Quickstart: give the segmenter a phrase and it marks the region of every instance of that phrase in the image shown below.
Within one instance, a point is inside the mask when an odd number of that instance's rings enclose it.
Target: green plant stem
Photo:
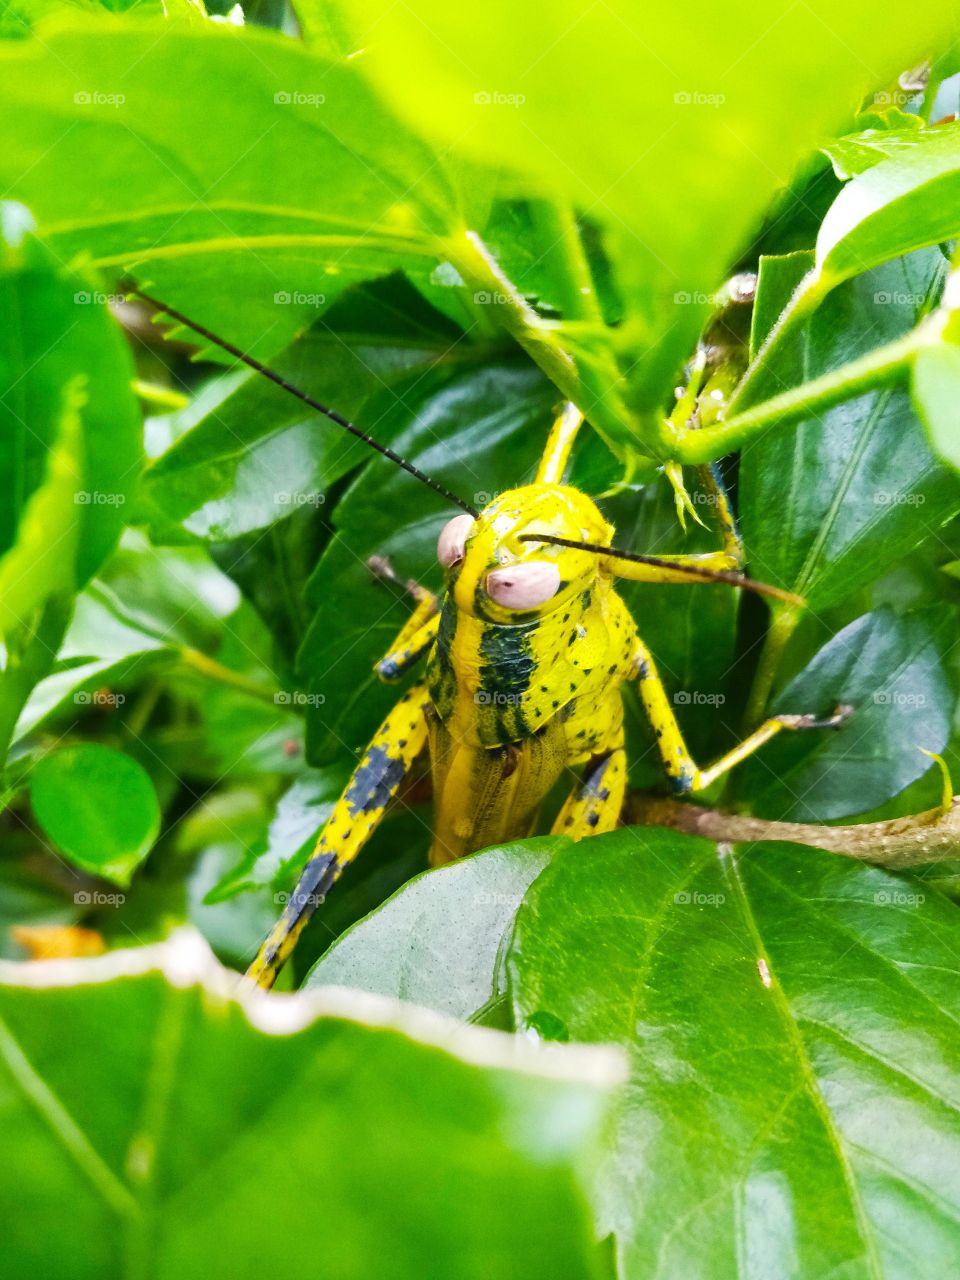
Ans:
[[[775,605],[770,626],[766,635],[746,708],[745,721],[747,728],[753,730],[763,719],[784,652],[800,620],[801,612],[797,607],[786,605]]]
[[[592,404],[583,404],[584,385],[576,361],[560,342],[556,325],[542,319],[523,297],[477,233],[467,231],[448,246],[448,255],[462,278],[473,291],[487,293],[496,299],[497,313],[503,327],[529,355],[560,392],[564,399],[571,400],[589,415],[590,421],[617,455],[622,457],[624,441],[631,435],[637,436],[637,429],[618,396],[611,396],[609,388],[594,388]]]
[[[740,406],[746,406],[760,398],[758,385],[768,373],[771,362],[778,348],[796,337],[834,283],[825,281],[814,268],[799,283],[789,301],[758,350],[730,399],[727,408],[727,416],[735,414]]]
[[[180,651],[180,658],[184,665],[197,674],[248,695],[271,705],[275,705],[275,690],[267,689],[239,673],[234,671],[199,651],[189,647],[183,647]]]
[[[691,464],[712,461],[740,447],[770,427],[783,424],[824,411],[832,406],[901,377],[920,350],[931,343],[931,328],[925,322],[908,334],[822,376],[763,402],[712,427],[691,431],[677,441],[676,452],[680,462]]]

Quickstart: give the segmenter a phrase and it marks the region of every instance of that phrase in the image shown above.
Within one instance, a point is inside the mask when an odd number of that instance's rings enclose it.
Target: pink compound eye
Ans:
[[[437,552],[439,563],[446,568],[451,568],[463,559],[466,541],[470,534],[474,523],[474,518],[466,513],[451,519],[442,529],[438,539]]]
[[[534,608],[546,602],[556,594],[560,585],[560,572],[556,564],[549,561],[533,561],[489,572],[486,578],[486,590],[491,599],[504,607],[520,610]]]

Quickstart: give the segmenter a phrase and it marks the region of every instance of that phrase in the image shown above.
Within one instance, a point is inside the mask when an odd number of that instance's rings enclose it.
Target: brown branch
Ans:
[[[737,842],[784,841],[805,844],[844,856],[894,869],[902,869],[960,857],[960,796],[955,796],[950,809],[945,812],[939,807],[921,813],[887,821],[843,826],[835,826],[773,821],[723,812],[652,795],[635,795],[630,802],[631,820],[640,825],[661,826],[719,841]]]

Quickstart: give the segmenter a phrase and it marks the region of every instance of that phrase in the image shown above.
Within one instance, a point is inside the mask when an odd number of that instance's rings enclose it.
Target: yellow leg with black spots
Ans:
[[[552,831],[576,840],[614,830],[619,822],[624,800],[627,773],[625,749],[621,745],[598,760],[591,761],[583,779],[572,790],[553,825]]]
[[[313,852],[279,919],[247,972],[247,977],[262,987],[271,987],[314,911],[345,868],[357,856],[381,820],[427,740],[426,710],[430,702],[427,690],[420,685],[403,695],[381,725],[321,832]]]
[[[388,683],[397,680],[424,655],[435,639],[439,624],[439,600],[436,595],[413,580],[401,581],[387,558],[373,556],[368,562],[370,568],[382,581],[400,586],[415,599],[415,607],[397,635],[386,655],[375,664],[375,670],[381,679]]]
[[[839,727],[850,713],[850,707],[841,707],[828,718],[819,718],[813,715],[780,715],[769,718],[737,746],[707,768],[701,769],[692,758],[649,650],[638,639],[637,676],[640,695],[648,718],[656,735],[657,745],[668,780],[677,792],[690,792],[702,790],[752,754],[781,731]]]
[[[713,464],[699,469],[703,486],[712,499],[718,525],[723,536],[723,549],[711,552],[657,556],[665,565],[652,565],[610,558],[609,568],[618,578],[647,583],[666,583],[696,585],[701,582],[710,582],[709,578],[700,579],[682,569],[702,569],[709,572],[736,573],[743,569],[744,555],[742,543],[729,499],[718,468]],[[676,573],[666,566],[667,562],[678,567]]]
[[[376,664],[375,669],[380,678],[387,683],[397,680],[421,658],[435,641],[439,626],[439,615],[435,613],[425,622],[412,629],[408,625],[404,627],[388,653]],[[415,621],[423,606],[429,602],[423,601],[416,609],[410,620]]]

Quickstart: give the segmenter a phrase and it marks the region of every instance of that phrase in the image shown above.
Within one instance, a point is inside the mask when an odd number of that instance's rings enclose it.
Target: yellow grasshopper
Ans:
[[[563,481],[583,415],[567,403],[553,425],[533,483],[502,493],[478,512],[406,461],[239,349],[139,290],[145,300],[213,342],[376,449],[462,509],[440,532],[437,556],[447,575],[442,597],[411,583],[416,605],[390,650],[375,666],[380,678],[392,682],[423,661],[425,680],[401,695],[371,741],[323,829],[286,907],[247,973],[260,986],[271,986],[309,919],[346,866],[360,853],[424,751],[429,752],[434,812],[431,864],[442,864],[495,843],[532,834],[543,799],[565,771],[573,775],[571,790],[552,828],[576,840],[617,827],[623,805],[627,778],[622,685],[635,680],[668,780],[678,793],[703,789],[783,730],[836,727],[850,710],[842,707],[826,718],[807,714],[771,716],[733,749],[705,769],[698,766],[689,751],[654,662],[614,584],[617,578],[653,583],[725,583],[796,601],[796,597],[742,576],[743,552],[731,508],[716,467],[703,468],[723,536],[723,550],[700,554],[653,557],[614,548],[612,527],[591,499]]]

